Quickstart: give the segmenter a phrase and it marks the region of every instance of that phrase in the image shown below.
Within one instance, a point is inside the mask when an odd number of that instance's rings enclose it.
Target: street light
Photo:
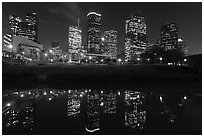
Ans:
[[[9,106],[7,107],[11,106],[11,103],[7,103],[6,106]]]
[[[100,39],[103,41],[105,41],[105,38],[103,37]]]
[[[118,61],[119,62],[123,61],[119,58]]]
[[[93,57],[89,56],[89,60],[93,59],[91,58]]]
[[[160,62],[161,64],[163,59],[162,57],[161,57],[159,58]]]
[[[12,45],[8,45],[8,48],[11,49],[14,47]]]
[[[101,59],[102,65],[103,63],[103,61],[105,60]]]
[[[162,57],[158,58],[161,60],[159,61],[162,61]]]
[[[46,58],[48,55],[46,52],[45,54]]]
[[[138,56],[137,61],[138,65],[139,64],[140,58]]]
[[[148,57],[147,61],[151,60],[149,59]]]
[[[185,57],[184,61],[184,65],[187,65],[187,59]]]

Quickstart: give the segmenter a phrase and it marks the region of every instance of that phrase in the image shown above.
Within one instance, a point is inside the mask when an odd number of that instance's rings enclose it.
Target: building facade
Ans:
[[[19,29],[19,23],[22,22],[21,18],[17,16],[9,15],[9,28],[11,29],[13,34],[16,35]]]
[[[117,31],[113,30],[108,30],[110,31],[105,31],[104,34],[102,41],[104,41],[101,46],[102,46],[101,48],[102,54],[107,55],[108,55],[112,58],[110,59],[116,59],[117,57],[117,51],[116,53],[117,47]]]
[[[13,43],[13,35],[8,33],[6,33],[3,37],[3,49],[11,49],[13,46],[12,47]]]
[[[146,27],[145,18],[143,16],[136,14],[135,14],[131,16],[125,21],[125,59],[129,61],[134,61],[136,57],[140,56],[141,53],[145,50],[146,46]]]
[[[27,26],[27,35],[30,40],[38,41],[36,40],[38,40],[37,37],[38,37],[37,33],[38,35],[37,30],[37,26],[38,28],[37,21],[37,15],[34,11],[34,13],[27,13],[25,21]]]
[[[27,13],[27,15],[25,21],[24,21],[20,18],[16,16],[10,15],[9,18],[9,26],[15,36],[20,36],[28,38],[30,40],[37,41],[37,18],[36,13]]]
[[[13,47],[12,49],[14,53],[18,54],[22,54],[26,57],[29,57],[33,59],[33,61],[38,61],[40,58],[40,54],[43,50],[43,45],[40,44],[34,41],[33,41],[21,36],[13,36]]]
[[[100,50],[101,36],[101,14],[99,14],[95,12],[91,12],[87,14],[88,20],[88,26],[87,39],[88,53],[99,54],[100,54]]]
[[[69,60],[72,61],[79,61],[80,59],[80,54],[82,43],[82,31],[79,27],[75,26],[69,26]]]
[[[177,47],[178,43],[178,25],[175,23],[169,23],[167,24],[162,26],[161,29],[161,38],[160,43],[163,48],[164,46],[166,50],[176,49],[175,48]]]

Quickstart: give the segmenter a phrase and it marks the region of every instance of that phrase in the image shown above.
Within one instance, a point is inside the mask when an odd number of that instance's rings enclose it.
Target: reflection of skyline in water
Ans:
[[[22,106],[19,106],[19,108],[15,108],[7,109],[3,114],[4,120],[3,124],[4,123],[8,130],[12,130],[16,131],[20,129],[23,129],[25,133],[32,133],[33,129],[34,121],[35,121],[34,116],[34,108],[32,102],[28,103],[28,101],[25,105],[27,106],[20,108]],[[25,104],[20,104],[23,105]]]
[[[78,90],[68,90],[69,94],[68,95],[68,99],[67,104],[68,114],[66,115],[71,116],[75,116],[80,113],[80,104],[81,106],[80,96],[78,92],[76,91]]]
[[[95,90],[89,90],[87,94],[87,121],[86,130],[89,132],[93,132],[97,130],[100,130],[100,107],[99,109],[100,105],[100,98],[99,93]]]
[[[116,101],[117,103],[116,98],[117,97],[116,93],[108,93],[110,94],[104,93],[102,91],[101,102],[102,100],[101,105],[103,108],[103,112],[109,114],[115,114],[116,112],[116,104],[117,106]]]
[[[125,102],[126,106],[125,115],[125,125],[129,127],[134,128],[143,129],[143,127],[146,121],[146,111],[144,109],[144,95],[139,92],[135,91],[125,91]]]
[[[159,111],[158,115],[164,122],[167,125],[171,123],[176,124],[177,119],[180,119],[177,115],[181,113],[186,106],[186,104],[190,103],[194,99],[201,98],[202,95],[197,93],[176,95],[176,99],[173,94],[169,94],[151,93],[153,92],[145,93],[136,91],[124,90],[126,91],[110,90],[106,91],[106,90],[79,89],[74,89],[64,90],[44,88],[45,89],[15,90],[17,89],[11,90],[3,91],[3,108],[2,112],[3,120],[3,133],[11,133],[18,130],[22,133],[26,133],[31,134],[35,132],[35,125],[34,127],[36,117],[35,110],[41,106],[36,106],[36,103],[41,100],[48,102],[49,103],[45,105],[52,105],[48,107],[52,107],[56,102],[56,100],[61,100],[64,95],[66,98],[66,104],[60,104],[60,106],[66,106],[66,116],[73,117],[84,117],[85,114],[85,120],[80,122],[85,122],[84,129],[85,131],[92,132],[99,130],[104,130],[102,127],[104,122],[108,122],[101,117],[112,116],[123,116],[118,114],[124,113],[124,117],[120,119],[121,123],[123,126],[133,130],[135,129],[143,129],[148,128],[144,125],[150,120],[146,118],[149,113],[146,108],[151,108],[151,99],[153,99],[153,102],[158,102],[161,108],[154,111]],[[124,103],[118,104],[119,100],[123,100],[124,98]],[[81,112],[84,107],[85,109],[85,113]],[[116,107],[122,108],[124,104],[124,109],[119,109]],[[149,104],[145,103],[149,100]],[[85,99],[85,102],[81,101]],[[49,113],[45,114],[49,116]]]

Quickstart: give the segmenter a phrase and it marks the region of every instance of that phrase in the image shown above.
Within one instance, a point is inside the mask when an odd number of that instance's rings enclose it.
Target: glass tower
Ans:
[[[135,57],[141,56],[139,55],[145,50],[146,46],[146,27],[145,18],[142,16],[138,14],[134,14],[128,18],[125,22],[125,59],[129,61],[131,60],[135,60]]]
[[[177,47],[178,43],[178,25],[175,23],[169,23],[167,24],[162,26],[161,29],[161,45],[163,48],[164,46],[166,50],[176,49],[175,48]]]
[[[104,42],[103,50],[103,54],[108,55],[112,58],[110,59],[115,59],[117,56],[116,49],[117,51],[117,45],[116,47],[117,41],[117,31],[113,30],[107,30],[109,31],[105,31],[104,34],[104,40],[103,44]]]
[[[99,54],[100,53],[100,49],[101,35],[101,14],[99,14],[95,12],[91,12],[87,14],[88,20],[88,26],[87,39],[88,53],[90,53]]]
[[[74,61],[79,61],[80,59],[81,44],[82,42],[82,30],[76,26],[69,26],[69,60]]]

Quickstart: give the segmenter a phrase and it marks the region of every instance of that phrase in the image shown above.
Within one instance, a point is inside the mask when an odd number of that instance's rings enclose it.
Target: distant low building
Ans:
[[[59,47],[59,42],[57,41],[52,41],[52,45],[51,46],[52,48],[56,48]]]
[[[181,49],[181,50],[184,54],[184,56],[188,56],[188,46],[187,46],[185,41],[182,39],[178,39],[178,48]]]

